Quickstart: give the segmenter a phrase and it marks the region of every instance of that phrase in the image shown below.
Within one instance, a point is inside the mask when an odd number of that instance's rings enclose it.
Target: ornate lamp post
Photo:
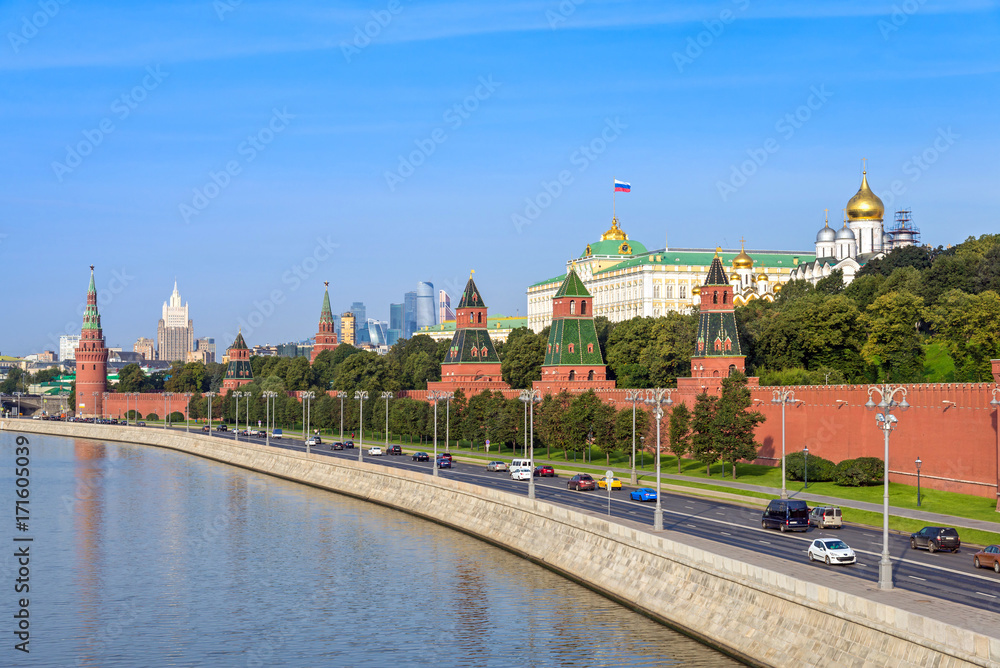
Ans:
[[[646,403],[653,407],[657,428],[657,438],[655,462],[656,474],[656,506],[654,512],[654,531],[662,531],[663,527],[661,492],[661,466],[660,461],[661,439],[661,423],[663,415],[663,406],[672,406],[671,390],[656,388],[647,391]]]
[[[393,392],[382,391],[381,394],[381,398],[385,400],[385,444],[387,449],[389,442],[388,436],[389,422],[389,400],[393,398]]]
[[[918,455],[918,457],[915,461],[917,476],[917,504],[919,508],[921,505],[921,494],[920,477],[920,473],[922,462]]]
[[[870,386],[868,390],[869,399],[865,406],[868,410],[878,409],[882,412],[876,413],[877,426],[884,432],[884,485],[883,508],[883,548],[879,568],[879,588],[883,590],[893,590],[892,573],[892,566],[889,556],[888,540],[889,528],[889,439],[890,433],[898,423],[898,419],[891,413],[897,408],[903,412],[910,407],[906,399],[907,391],[905,387],[885,384]],[[872,397],[876,392],[882,400],[877,404],[873,401]],[[897,402],[894,397],[901,396],[901,401]]]
[[[190,401],[193,393],[186,393],[182,396],[184,396],[186,400],[185,408],[186,432],[189,432],[190,406]]]
[[[633,406],[632,425],[632,444],[631,467],[631,475],[630,482],[633,486],[637,484],[636,462],[635,463],[636,451],[636,405],[643,401],[643,390],[626,390],[626,400],[632,402]]]
[[[446,438],[445,451],[450,453],[450,402],[454,396],[454,392],[446,392]]]
[[[807,489],[808,487],[808,458],[809,452],[807,444],[803,449],[804,459],[804,488]]]
[[[163,392],[164,400],[164,421],[163,428],[166,429],[168,425],[168,420],[169,416],[168,409],[168,399],[173,396],[173,392]]]
[[[777,389],[773,391],[772,404],[780,404],[782,408],[782,451],[781,462],[782,470],[781,477],[782,483],[780,498],[787,499],[788,495],[786,487],[786,481],[785,418],[785,408],[786,404],[805,403],[801,400],[795,399],[793,391],[789,390],[782,391]]]
[[[442,391],[428,391],[427,396],[428,400],[432,401],[434,405],[434,446],[433,475],[435,478],[439,475],[438,471],[437,452],[437,410],[438,402],[446,399],[447,393]]]
[[[311,451],[309,443],[309,426],[311,419],[311,401],[315,396],[315,391],[308,391],[302,393],[304,415],[303,424],[303,432],[305,437],[306,449],[308,455]]]
[[[535,403],[541,402],[541,392],[533,389],[526,389],[521,391],[519,398],[525,405],[526,409],[530,406],[529,410],[530,418],[530,452],[525,454],[531,463],[532,470],[532,474],[529,478],[528,498],[535,499],[533,448],[533,410]]]
[[[240,391],[233,391],[232,393],[236,400],[235,411],[234,440],[238,441],[238,435],[239,429],[238,430],[239,409],[238,411],[239,399],[240,397],[244,396],[244,393]]]
[[[340,418],[340,441],[343,441],[343,434],[344,412],[344,400],[348,394],[343,391],[338,391],[334,393],[335,397],[340,399],[341,403]]]
[[[103,417],[96,412],[96,397],[99,395],[97,391],[92,392],[94,413],[95,418],[99,421]],[[20,408],[19,413],[20,415]]]
[[[207,397],[208,405],[208,418],[209,434],[212,435],[212,398],[217,394],[214,392],[208,392],[204,395]]]
[[[359,432],[358,455],[358,461],[363,462],[363,401],[369,397],[368,391],[362,391],[360,390],[355,392],[355,396],[354,398],[360,402],[359,421]]]
[[[277,393],[273,391],[263,391],[262,396],[265,400],[265,445],[269,447],[271,432],[273,428],[274,417],[274,410],[276,406],[272,410],[272,400],[276,398]]]
[[[14,397],[15,396],[17,400],[17,418],[20,418],[21,413],[20,406],[20,396],[22,396],[22,392],[16,391],[12,393]]]
[[[102,419],[106,414],[110,419],[110,413],[107,406],[109,393],[104,391],[102,394],[102,409],[101,413]]]

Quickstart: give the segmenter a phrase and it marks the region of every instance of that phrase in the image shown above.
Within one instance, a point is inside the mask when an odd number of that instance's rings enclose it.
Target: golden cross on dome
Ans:
[[[866,174],[867,166],[867,158],[862,158],[863,168],[863,174]]]
[[[327,287],[328,287],[329,283],[329,281],[324,281],[324,286]]]
[[[825,222],[828,227],[828,215],[829,209],[827,208],[824,209],[825,215]]]

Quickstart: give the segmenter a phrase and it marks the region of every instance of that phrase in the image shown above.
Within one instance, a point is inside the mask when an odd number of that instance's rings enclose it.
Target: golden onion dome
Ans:
[[[698,286],[696,286],[692,288],[691,293],[693,297],[698,296],[699,296],[701,292],[701,288]]]
[[[616,217],[613,216],[612,227],[601,236],[602,241],[610,240],[623,241],[628,240],[628,235],[621,230]]]
[[[773,289],[775,293],[776,292],[780,292],[782,287],[782,285],[778,284],[779,285],[775,285]]]
[[[867,182],[866,171],[864,171],[862,182],[858,192],[850,199],[847,205],[846,210],[848,218],[852,220],[864,219],[871,220],[882,220],[884,216],[884,205],[881,199],[872,192]]]
[[[757,275],[756,280],[759,281],[767,281],[769,280],[767,275],[763,273],[761,273]]]
[[[754,263],[751,257],[745,253],[744,247],[744,243],[741,239],[741,250],[739,254],[733,258],[732,267],[735,269],[752,269],[754,264]]]

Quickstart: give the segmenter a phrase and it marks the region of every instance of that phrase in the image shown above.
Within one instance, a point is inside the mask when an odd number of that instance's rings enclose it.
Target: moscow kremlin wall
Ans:
[[[909,410],[894,412],[899,421],[890,438],[890,481],[915,484],[917,458],[922,459],[921,482],[924,487],[1000,499],[1000,437],[998,433],[998,408],[990,404],[1000,380],[1000,360],[995,360],[993,368],[994,383],[904,384]],[[782,407],[771,402],[780,391],[791,391],[796,402],[785,405],[785,450],[787,454],[808,447],[810,454],[837,462],[853,457],[884,457],[883,432],[876,427],[875,412],[864,408],[869,398],[867,385],[760,387],[752,377],[749,384],[754,407],[767,418],[757,429],[757,441],[762,444],[756,463],[778,465],[782,450]],[[582,294],[570,271],[566,280],[570,282],[556,299],[576,299],[576,303],[559,305],[564,327],[552,327],[541,380],[534,385],[542,395],[566,389],[575,394],[593,389],[598,396],[619,409],[633,406],[623,390],[605,378],[603,360],[594,359],[590,334],[593,318],[589,295]],[[691,378],[678,378],[678,388],[672,391],[672,400],[692,407],[700,392],[719,393],[721,379],[734,369],[743,370],[743,359],[733,316],[732,291],[717,257],[701,290],[701,316]],[[485,327],[487,309],[471,277],[458,317],[463,319],[442,370],[442,381],[429,384],[429,390],[400,390],[395,396],[427,401],[427,391],[453,391],[461,387],[467,396],[486,390],[500,391],[508,398],[517,398],[522,391],[510,388],[500,377],[499,362]],[[78,387],[85,374],[97,399],[87,408],[78,388],[78,415],[124,416],[127,409],[142,413],[186,412],[187,400],[183,394],[146,393],[131,397],[116,393],[98,393],[93,379],[107,377],[99,348],[104,348],[96,302],[87,322],[95,331],[84,375],[78,367]],[[246,344],[239,335],[230,352],[230,367],[222,393],[249,382]],[[337,347],[324,325],[330,304],[326,295],[320,325],[325,350]]]

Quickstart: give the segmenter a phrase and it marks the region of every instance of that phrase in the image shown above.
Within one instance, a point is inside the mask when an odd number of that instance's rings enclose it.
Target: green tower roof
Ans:
[[[717,253],[712,261],[705,284],[703,285],[728,285],[728,281],[720,258]]]
[[[471,275],[469,279],[457,308],[487,308],[482,299],[477,287]]]
[[[229,349],[249,349],[240,331],[233,344]]]
[[[328,287],[327,287],[324,294],[320,320],[321,323],[333,323],[333,318],[332,311],[329,298]]]
[[[556,298],[561,297],[590,297],[591,295],[573,268],[571,269],[562,283],[555,296]]]

